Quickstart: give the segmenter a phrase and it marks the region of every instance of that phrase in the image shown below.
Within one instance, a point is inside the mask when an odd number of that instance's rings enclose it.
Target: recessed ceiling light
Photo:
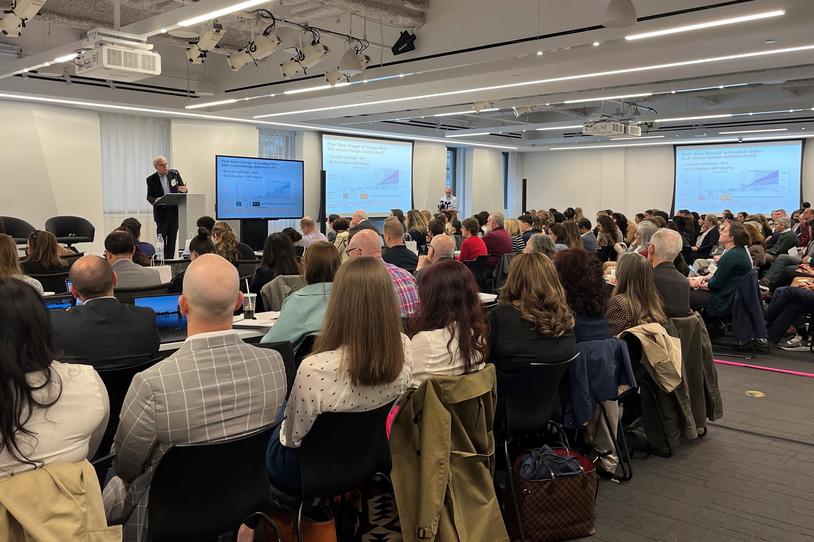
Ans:
[[[541,56],[543,55],[543,51],[537,51],[536,54],[537,56]]]
[[[717,134],[723,135],[727,135],[749,133],[758,133],[777,132],[781,132],[788,131],[788,128],[775,128],[771,129],[761,129],[747,130],[725,131],[721,131]]]
[[[773,39],[768,39],[764,41],[764,44],[770,45],[776,43],[777,40]]]
[[[772,10],[743,16],[714,20],[701,23],[679,26],[660,30],[629,35],[625,36],[625,40],[636,40],[667,35],[703,29],[740,23],[776,17],[785,15],[785,10]]]
[[[598,47],[600,44],[600,42],[598,41],[594,41],[592,45],[595,47]]]

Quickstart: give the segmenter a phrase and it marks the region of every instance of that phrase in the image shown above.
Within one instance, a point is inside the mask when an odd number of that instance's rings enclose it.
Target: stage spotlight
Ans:
[[[261,36],[251,43],[244,49],[229,56],[227,60],[232,70],[237,71],[250,62],[257,62],[269,56],[279,49],[281,44],[281,40],[276,34],[271,34],[266,36]]]
[[[211,23],[207,28],[204,34],[198,38],[191,48],[187,50],[187,57],[190,62],[196,64],[203,64],[208,52],[215,48],[218,42],[222,39],[224,32],[223,26],[218,23]]]
[[[337,70],[347,77],[351,77],[362,73],[370,63],[370,57],[359,52],[353,48],[349,48],[343,56]]]
[[[631,0],[610,0],[607,7],[604,18],[603,26],[614,28],[628,27],[637,23],[637,15],[636,10]]]
[[[415,46],[416,34],[406,31],[402,31],[399,38],[392,47],[391,50],[394,56],[410,52],[415,50]]]

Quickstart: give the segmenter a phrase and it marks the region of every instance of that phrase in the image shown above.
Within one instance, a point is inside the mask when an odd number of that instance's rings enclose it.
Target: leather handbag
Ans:
[[[568,540],[594,535],[595,505],[598,487],[597,473],[594,464],[578,452],[565,448],[554,448],[551,452],[559,458],[575,458],[579,463],[581,469],[573,474],[566,474],[564,469],[558,473],[551,470],[547,479],[537,480],[527,480],[520,476],[520,469],[528,455],[523,453],[516,461],[511,473],[514,482],[515,498],[509,497],[506,504],[506,525],[511,539],[526,542],[548,542]]]

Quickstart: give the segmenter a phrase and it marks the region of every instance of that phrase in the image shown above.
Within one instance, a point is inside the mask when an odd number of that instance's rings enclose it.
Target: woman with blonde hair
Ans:
[[[373,410],[393,402],[406,390],[412,374],[412,353],[409,340],[403,333],[398,304],[390,275],[380,261],[371,257],[353,257],[342,265],[336,274],[322,329],[311,355],[304,359],[299,367],[286,407],[283,422],[272,435],[267,452],[267,466],[275,486],[297,496],[301,490],[298,448],[320,414],[327,412],[361,412]],[[358,319],[364,316],[364,326]]]
[[[45,292],[39,281],[23,274],[18,257],[16,244],[13,238],[6,234],[0,234],[0,279],[5,278],[13,278],[24,282],[35,289],[41,295]]]
[[[506,218],[504,222],[504,228],[509,234],[512,242],[513,252],[515,254],[522,253],[525,247],[525,243],[521,234],[520,229],[519,221],[511,218]]]
[[[498,305],[488,313],[490,359],[497,370],[498,397],[507,390],[513,378],[531,363],[554,363],[569,360],[577,353],[574,332],[575,319],[566,302],[566,295],[553,264],[547,256],[537,253],[525,253],[515,257],[511,263],[507,280],[501,291]]]
[[[637,254],[630,253],[621,255],[617,263],[616,272],[617,283],[608,304],[607,314],[611,335],[617,335],[627,329],[646,323],[656,323],[665,324],[667,319],[663,307],[662,299],[654,284],[652,267],[647,259]]]
[[[412,241],[415,241],[419,254],[427,254],[427,248],[428,221],[421,211],[413,209],[413,210],[408,211],[406,221],[407,233]]]
[[[576,222],[572,221],[567,221],[562,224],[565,229],[565,243],[569,249],[574,248],[582,248],[581,235]]]
[[[577,224],[578,224],[580,219],[584,218],[584,216],[583,211],[581,207],[575,207],[574,210],[574,215],[573,222]]]
[[[241,260],[255,260],[254,251],[246,244],[239,242],[232,229],[226,222],[217,222],[212,230],[212,238],[215,244],[217,254],[234,263]]]
[[[46,231],[38,230],[30,234],[28,242],[27,258],[20,263],[20,267],[25,274],[47,274],[62,273],[68,271],[70,266],[68,262],[62,259],[60,254],[59,245],[54,234]]]

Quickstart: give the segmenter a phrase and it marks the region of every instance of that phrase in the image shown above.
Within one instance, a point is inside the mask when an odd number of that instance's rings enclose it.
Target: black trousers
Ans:
[[[166,207],[163,220],[156,220],[158,234],[162,235],[164,242],[164,259],[173,259],[176,257],[175,250],[178,228],[178,211],[176,207]]]

